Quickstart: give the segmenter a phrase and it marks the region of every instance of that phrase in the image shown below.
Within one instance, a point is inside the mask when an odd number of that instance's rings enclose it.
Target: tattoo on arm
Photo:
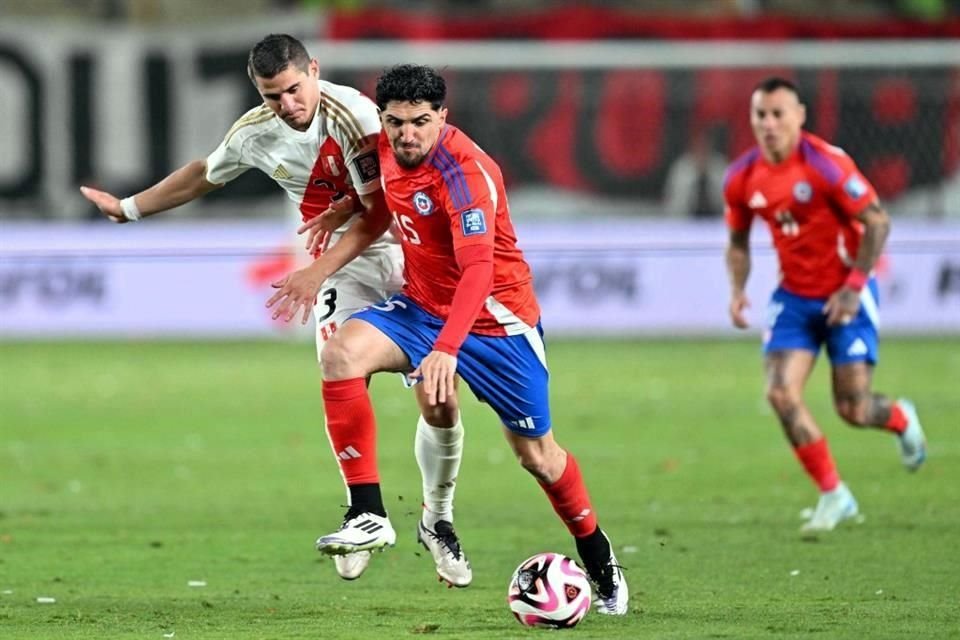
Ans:
[[[751,264],[749,242],[749,231],[730,231],[729,242],[726,252],[726,265],[731,286],[734,291],[743,291],[750,272]]]
[[[880,205],[878,201],[874,201],[856,217],[864,224],[864,233],[855,262],[855,267],[866,274],[871,271],[882,252],[890,230],[890,224],[889,215]]]

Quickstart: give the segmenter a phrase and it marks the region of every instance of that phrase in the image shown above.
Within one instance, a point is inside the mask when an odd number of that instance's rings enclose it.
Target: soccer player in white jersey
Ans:
[[[221,143],[209,156],[188,163],[148,189],[122,199],[91,187],[81,187],[81,192],[115,223],[132,222],[181,205],[223,186],[253,167],[274,178],[300,210],[304,224],[300,232],[310,231],[308,244],[314,258],[337,240],[357,216],[386,207],[381,189],[377,145],[381,125],[376,105],[357,90],[320,80],[317,60],[311,59],[302,43],[288,35],[268,35],[250,50],[247,72],[264,102],[243,115],[229,130]],[[431,406],[420,384],[414,388],[421,411],[415,438],[415,454],[423,479],[424,507],[418,536],[434,558],[440,578],[453,586],[468,586],[473,574],[452,525],[454,487],[462,455],[463,431],[456,394],[444,404]],[[402,252],[395,238],[388,232],[345,268],[321,284],[315,316],[318,361],[327,341],[354,311],[381,302],[399,291],[402,284]],[[359,578],[369,563],[370,551],[364,550],[335,558],[337,571],[345,580]],[[338,460],[360,455],[375,457],[377,452],[350,447],[334,452]],[[349,503],[362,502],[357,494],[376,486],[378,478],[370,478],[370,484],[349,487]],[[320,216],[322,224],[305,225]],[[355,515],[348,510],[346,520]]]

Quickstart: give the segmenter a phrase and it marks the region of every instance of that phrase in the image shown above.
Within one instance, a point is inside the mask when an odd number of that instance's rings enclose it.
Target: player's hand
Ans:
[[[89,187],[81,185],[80,190],[81,194],[96,206],[107,218],[116,223],[125,223],[129,221],[123,213],[120,204],[120,200],[110,193]]]
[[[419,366],[408,376],[413,380],[421,377],[424,391],[430,405],[434,406],[445,403],[448,397],[455,392],[455,378],[457,363],[456,357],[441,351],[433,350],[421,362]]]
[[[330,204],[328,208],[317,216],[301,225],[297,230],[298,235],[307,233],[306,248],[311,255],[315,255],[326,243],[331,233],[345,224],[355,213],[356,204],[353,198],[348,195]]]
[[[745,310],[750,307],[750,303],[745,293],[741,292],[732,296],[729,307],[729,312],[732,323],[737,329],[745,329],[749,327],[749,323],[745,315]]]
[[[279,290],[265,303],[268,308],[277,306],[271,318],[276,319],[282,317],[284,321],[289,322],[296,316],[298,312],[302,314],[301,324],[306,324],[309,319],[311,310],[316,303],[317,296],[325,278],[319,275],[309,266],[293,272],[270,285]]]
[[[823,307],[823,312],[827,317],[826,321],[829,326],[845,325],[850,323],[858,314],[860,307],[860,293],[846,286],[842,286],[841,288],[832,294]]]

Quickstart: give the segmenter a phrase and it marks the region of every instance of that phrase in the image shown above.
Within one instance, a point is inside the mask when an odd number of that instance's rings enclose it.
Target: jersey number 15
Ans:
[[[421,244],[421,240],[419,235],[414,228],[414,222],[412,218],[406,215],[401,215],[397,212],[393,210],[392,214],[398,229],[406,242],[415,245]]]

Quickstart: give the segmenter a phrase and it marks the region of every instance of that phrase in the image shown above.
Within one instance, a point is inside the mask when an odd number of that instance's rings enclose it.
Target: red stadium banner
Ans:
[[[849,18],[841,20],[825,20],[818,16],[805,18],[776,16],[749,18],[722,15],[708,17],[656,15],[613,8],[582,6],[565,6],[551,9],[514,11],[495,13],[444,15],[436,12],[392,10],[379,7],[357,10],[337,10],[330,13],[320,36],[342,40],[375,39],[444,40],[518,39],[551,40],[652,39],[689,40],[766,40],[912,38],[960,38],[960,18],[952,17],[937,22],[888,18]]]

